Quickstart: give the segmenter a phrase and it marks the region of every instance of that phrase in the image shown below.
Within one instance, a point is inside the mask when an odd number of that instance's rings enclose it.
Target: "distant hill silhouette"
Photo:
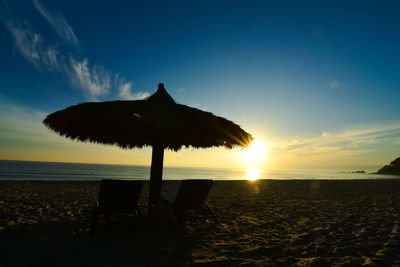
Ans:
[[[398,157],[388,165],[386,165],[379,170],[378,169],[377,174],[389,174],[400,175],[400,157]]]

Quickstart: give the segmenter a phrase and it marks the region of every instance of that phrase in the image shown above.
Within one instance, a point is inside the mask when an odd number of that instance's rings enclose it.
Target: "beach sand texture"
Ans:
[[[256,181],[216,181],[208,197],[208,203],[219,216],[217,224],[206,220],[188,222],[183,227],[167,224],[155,224],[145,220],[142,225],[128,218],[100,224],[94,236],[90,238],[87,231],[90,224],[91,212],[98,197],[99,182],[67,181],[0,181],[0,266],[148,266],[177,265],[252,266],[400,266],[400,180],[326,181],[282,181],[260,180]],[[179,187],[179,181],[163,181],[163,195],[172,201]],[[146,207],[148,185],[146,182],[140,201],[143,211]]]

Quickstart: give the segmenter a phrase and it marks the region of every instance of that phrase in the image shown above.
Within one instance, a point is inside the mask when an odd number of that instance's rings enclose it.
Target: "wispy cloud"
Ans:
[[[50,72],[58,73],[66,77],[72,86],[83,91],[86,96],[92,100],[98,100],[105,97],[111,98],[118,97],[125,99],[140,99],[148,96],[148,92],[132,92],[132,82],[127,82],[117,73],[107,70],[101,65],[90,65],[87,58],[81,58],[76,51],[76,46],[80,43],[71,26],[60,11],[55,8],[51,9],[45,7],[37,0],[33,0],[33,5],[56,33],[60,39],[55,43],[51,44],[47,43],[43,35],[35,31],[28,18],[21,16],[11,8],[7,1],[0,1],[0,18],[2,22],[14,38],[14,44],[18,52],[34,67],[41,72],[44,69]]]
[[[55,9],[51,12],[44,7],[38,0],[33,0],[33,4],[53,28],[62,39],[75,45],[79,44],[78,43],[78,40],[72,28],[68,23],[64,17],[61,12]]]
[[[189,106],[202,110],[206,111],[210,110],[210,107],[206,105],[198,103],[198,102],[191,101],[190,103],[189,101]]]
[[[364,168],[372,171],[396,156],[392,152],[400,150],[400,121],[388,121],[380,123],[357,125],[350,126],[337,131],[331,132],[325,131],[313,137],[307,138],[288,139],[284,140],[275,139],[273,145],[269,146],[271,159],[275,161],[275,164],[281,168],[324,168],[345,169]],[[384,149],[391,146],[390,150]]]
[[[132,94],[131,92],[132,88],[132,83],[130,82],[122,82],[119,86],[119,92],[118,96],[123,99],[143,99],[149,96],[150,94],[147,92],[140,92]]]
[[[374,151],[377,147],[374,145],[391,144],[395,145],[400,143],[400,121],[392,121],[384,123],[369,125],[360,125],[337,132],[330,133],[328,132],[324,132],[318,136],[311,138],[298,139],[275,142],[275,146],[271,148],[274,152],[276,156],[283,156],[289,154],[293,156],[300,157],[320,156],[321,159],[325,157],[340,159],[341,155],[350,156],[358,155],[368,153]]]
[[[25,140],[36,141],[40,140],[42,141],[49,140],[50,135],[48,130],[40,122],[45,118],[46,114],[38,110],[33,109],[21,106],[8,103],[3,99],[0,98],[0,143],[4,142],[8,142],[11,140]]]
[[[108,94],[110,90],[111,86],[111,78],[112,74],[104,69],[104,67],[100,66],[94,66],[89,69],[87,58],[82,61],[77,61],[71,57],[70,68],[66,69],[69,77],[72,83],[76,87],[81,87],[85,88],[91,96],[96,97]]]
[[[27,24],[25,27],[21,24],[14,21],[8,21],[4,23],[14,38],[14,42],[15,46],[19,53],[27,59],[36,69],[41,70],[44,68],[50,71],[60,70],[59,60],[61,56],[58,51],[56,47],[51,45],[45,46],[41,35],[38,34],[31,31],[30,27]]]

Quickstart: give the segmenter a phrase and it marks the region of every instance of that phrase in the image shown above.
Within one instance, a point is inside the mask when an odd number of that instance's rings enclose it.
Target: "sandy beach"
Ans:
[[[192,221],[178,227],[174,224],[152,223],[145,219],[143,223],[127,218],[100,224],[93,238],[88,235],[92,209],[98,197],[99,182],[67,181],[0,181],[0,266],[154,266],[171,265],[258,266],[400,266],[400,180],[326,181],[282,181],[260,180],[256,181],[216,181],[208,197],[208,203],[219,216],[217,224],[210,220]],[[163,197],[173,200],[179,186],[179,181],[163,181]],[[145,211],[149,186],[146,182],[140,201],[141,208]]]

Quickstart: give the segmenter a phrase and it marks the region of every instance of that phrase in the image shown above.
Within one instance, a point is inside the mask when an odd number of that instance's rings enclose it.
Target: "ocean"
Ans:
[[[149,180],[150,172],[150,166],[144,166],[118,165],[96,164],[68,163],[0,160],[0,180],[88,180],[115,179]],[[268,179],[296,179],[305,180],[312,179],[335,180],[374,179],[398,179],[400,176],[386,175],[379,175],[367,173],[352,173],[336,171],[322,170],[286,170],[274,171],[272,170],[264,171],[256,169],[231,169],[180,167],[171,167],[165,166],[163,170],[163,180],[201,179],[226,180],[245,180]]]

